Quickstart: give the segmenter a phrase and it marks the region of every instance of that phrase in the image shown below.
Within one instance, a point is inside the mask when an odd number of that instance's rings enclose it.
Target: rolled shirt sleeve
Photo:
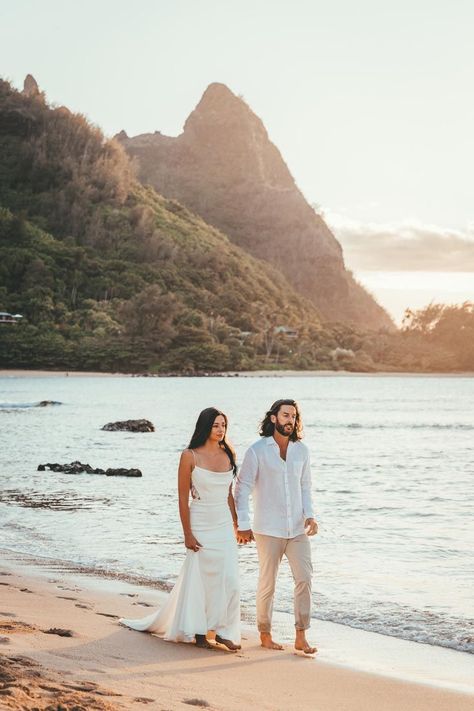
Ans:
[[[238,530],[243,531],[251,529],[249,509],[249,497],[253,490],[258,471],[258,460],[252,448],[249,448],[245,455],[239,472],[237,478],[235,487],[234,498],[238,520]]]
[[[310,518],[314,518],[314,514],[312,502],[312,488],[311,475],[310,456],[308,451],[304,464],[301,481],[301,487],[303,511],[304,519]]]

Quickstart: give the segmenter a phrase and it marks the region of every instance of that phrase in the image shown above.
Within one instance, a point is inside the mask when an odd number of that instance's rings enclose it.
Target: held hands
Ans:
[[[244,544],[244,545],[254,540],[255,540],[254,537],[253,533],[251,529],[245,530],[237,530],[236,528],[236,535],[237,543],[240,544]]]
[[[243,544],[245,545],[255,540],[252,529],[244,530],[238,530],[236,526],[234,526],[237,542],[239,544]],[[304,524],[306,535],[311,536],[315,535],[318,531],[318,525],[314,518],[307,518]]]
[[[304,524],[306,535],[311,536],[317,534],[318,530],[318,525],[314,518],[307,518]]]
[[[192,533],[189,533],[185,535],[185,546],[186,548],[194,551],[197,552],[202,546],[197,540]]]

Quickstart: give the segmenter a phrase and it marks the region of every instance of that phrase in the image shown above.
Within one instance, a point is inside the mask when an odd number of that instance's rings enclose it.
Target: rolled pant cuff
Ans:
[[[259,624],[257,625],[259,633],[270,633],[271,631],[271,626],[267,624]]]

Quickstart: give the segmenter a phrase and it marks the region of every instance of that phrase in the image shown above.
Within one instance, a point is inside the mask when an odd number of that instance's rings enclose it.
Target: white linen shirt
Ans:
[[[289,441],[286,462],[281,458],[279,447],[273,436],[261,438],[247,450],[237,478],[234,496],[238,520],[238,529],[242,531],[251,529],[249,510],[249,496],[252,495],[254,507],[254,533],[284,538],[293,538],[303,533],[305,519],[314,517],[311,498],[311,477],[309,449],[300,441],[295,442]]]

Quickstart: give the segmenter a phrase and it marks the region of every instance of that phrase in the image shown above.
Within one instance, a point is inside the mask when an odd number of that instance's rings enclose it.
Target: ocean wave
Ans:
[[[314,618],[346,625],[355,628],[421,643],[444,647],[474,655],[474,620],[458,618],[426,610],[409,609],[403,606],[391,605],[378,603],[373,605],[368,609],[354,609],[353,605],[350,610],[332,609],[331,604],[328,610],[319,609]]]
[[[74,492],[70,491],[45,494],[41,492],[33,491],[3,490],[0,494],[0,502],[7,505],[18,506],[26,508],[32,508],[46,509],[60,511],[76,511],[82,509],[95,509],[97,506],[110,505],[113,501],[107,497],[80,496]]]
[[[58,401],[37,401],[39,402],[27,403],[0,403],[0,410],[8,411],[35,408],[50,406],[58,406],[64,404]]]
[[[360,423],[354,422],[348,423],[340,422],[338,423],[334,422],[332,423],[321,423],[310,426],[306,425],[306,428],[314,428],[322,430],[327,429],[352,429],[375,430],[398,430],[402,429],[411,430],[449,430],[474,431],[474,425],[466,423],[427,423],[405,422],[383,423]]]

